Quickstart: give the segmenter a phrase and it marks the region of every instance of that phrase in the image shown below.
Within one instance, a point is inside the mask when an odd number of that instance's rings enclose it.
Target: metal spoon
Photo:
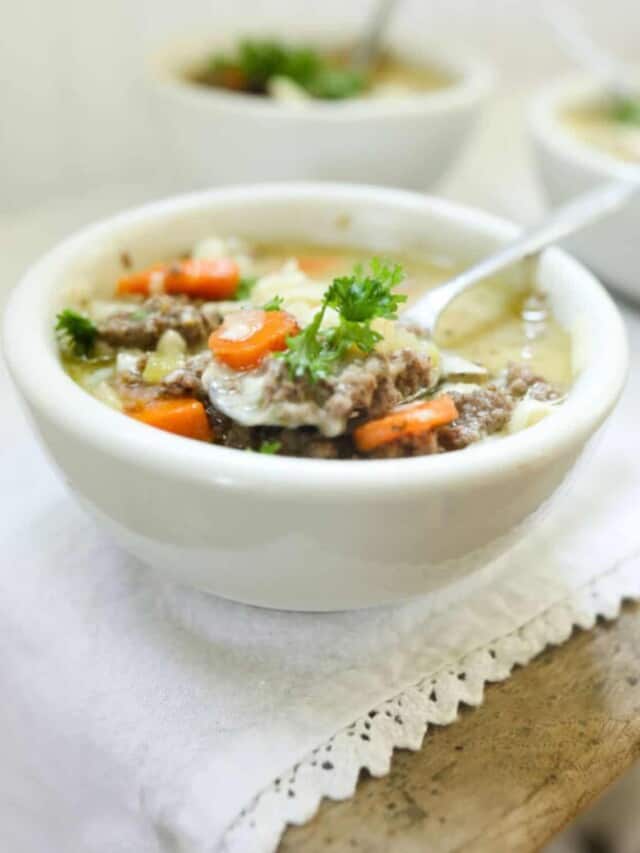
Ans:
[[[353,69],[363,74],[367,73],[379,55],[382,37],[398,0],[378,0],[373,12],[370,18],[365,32],[352,49],[350,57],[350,64]]]
[[[551,3],[544,3],[543,14],[555,32],[566,52],[577,62],[599,79],[612,96],[619,98],[636,98],[640,95],[638,85],[627,66],[614,55],[595,42],[585,29],[583,21],[573,8],[556,0]]]
[[[452,301],[484,279],[511,265],[537,253],[547,246],[560,240],[601,219],[622,207],[640,188],[640,181],[612,181],[579,196],[550,214],[542,223],[522,235],[447,282],[429,291],[401,315],[403,323],[419,327],[433,336],[441,316]]]

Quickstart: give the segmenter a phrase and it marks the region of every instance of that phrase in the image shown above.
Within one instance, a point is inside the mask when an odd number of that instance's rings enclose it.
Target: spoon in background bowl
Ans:
[[[398,0],[378,0],[369,19],[364,33],[350,51],[349,63],[353,70],[366,76],[371,70],[380,53],[381,45],[385,30],[391,18]]]
[[[452,302],[483,280],[513,264],[535,255],[549,245],[555,243],[596,222],[619,209],[640,190],[640,181],[612,181],[586,192],[554,211],[539,224],[445,283],[429,291],[401,315],[402,323],[418,327],[433,337],[440,318]]]
[[[631,71],[620,59],[597,43],[588,33],[581,18],[573,8],[563,3],[553,0],[553,2],[544,2],[542,9],[543,15],[554,31],[560,43],[568,55],[592,74],[595,78],[599,79],[612,98],[616,100],[640,100],[640,89],[637,81]]]

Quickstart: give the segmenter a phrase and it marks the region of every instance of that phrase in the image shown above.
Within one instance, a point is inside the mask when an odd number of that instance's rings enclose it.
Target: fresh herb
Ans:
[[[318,52],[306,47],[291,47],[274,40],[245,40],[240,43],[235,56],[215,56],[210,63],[210,74],[222,85],[231,80],[244,82],[242,88],[251,92],[262,94],[267,92],[270,80],[275,77],[285,77],[300,86],[315,98],[336,100],[354,96],[364,90],[366,81],[363,75],[347,67],[342,67],[322,57]]]
[[[246,452],[254,453],[255,452],[270,455],[274,455],[278,453],[282,445],[280,441],[276,440],[268,441],[270,440],[264,440],[255,451],[252,447],[246,447]]]
[[[56,334],[63,349],[75,357],[88,357],[94,346],[98,332],[97,328],[89,318],[71,309],[65,309],[57,315],[55,329]]]
[[[242,277],[239,282],[235,295],[235,299],[239,301],[242,300],[248,300],[257,281],[257,278],[253,277]]]
[[[280,311],[284,302],[284,298],[278,295],[276,295],[262,306],[263,310],[268,312],[273,311]]]
[[[264,454],[271,455],[277,454],[281,448],[282,445],[280,441],[276,440],[269,441],[267,440],[263,440],[257,452]]]
[[[619,97],[614,100],[611,111],[611,115],[614,120],[622,123],[634,125],[640,125],[640,96],[638,97]]]
[[[351,276],[346,276],[335,278],[324,296],[324,300],[328,306],[337,310],[345,321],[357,323],[369,321],[377,317],[395,318],[400,304],[406,301],[406,296],[393,293],[393,289],[403,281],[404,273],[400,265],[383,261],[374,257],[370,262],[368,274],[361,263],[356,265]]]
[[[336,278],[324,294],[321,306],[309,325],[299,334],[287,340],[287,350],[278,355],[285,360],[293,377],[306,377],[314,383],[326,376],[337,362],[343,359],[352,348],[368,354],[383,337],[380,333],[370,327],[375,318],[395,319],[400,304],[406,301],[407,297],[393,292],[405,276],[399,265],[382,261],[374,257],[367,272],[361,264],[355,267],[352,275]],[[327,307],[333,309],[339,314],[339,321],[336,326],[325,330],[321,329]]]
[[[325,66],[318,71],[305,87],[313,97],[328,100],[339,100],[355,96],[361,93],[365,87],[365,79],[359,72],[346,68],[342,68]]]
[[[284,359],[293,378],[306,376],[313,383],[326,376],[330,371],[339,354],[337,350],[332,348],[324,335],[319,331],[327,307],[324,303],[309,325],[304,328],[298,335],[287,339],[287,350],[275,355]]]

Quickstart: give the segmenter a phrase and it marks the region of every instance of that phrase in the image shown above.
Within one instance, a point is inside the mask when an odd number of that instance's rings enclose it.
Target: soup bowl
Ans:
[[[77,497],[121,546],[169,577],[232,599],[270,607],[313,610],[353,608],[406,599],[451,584],[484,565],[526,534],[535,514],[556,491],[614,405],[624,384],[627,356],[623,323],[610,298],[591,274],[560,250],[548,250],[537,265],[537,277],[558,322],[571,331],[575,380],[565,402],[541,422],[520,433],[486,441],[454,453],[399,459],[348,461],[269,456],[205,444],[155,430],[103,405],[76,385],[61,366],[52,326],[67,290],[89,285],[100,288],[117,277],[123,251],[142,264],[153,262],[160,250],[174,256],[211,232],[269,241],[297,241],[443,255],[468,263],[515,235],[515,226],[491,216],[434,198],[401,191],[351,185],[282,184],[220,190],[185,196],[127,212],[76,234],[36,264],[12,293],[4,324],[6,356],[13,378],[31,414],[36,431]]]
[[[581,77],[571,77],[553,83],[538,94],[532,102],[529,115],[529,127],[539,176],[547,197],[553,206],[559,204],[597,184],[616,179],[640,181],[640,165],[626,163],[580,139],[562,119],[563,110],[596,100],[602,92],[595,81]],[[620,211],[568,239],[563,245],[587,264],[608,284],[633,299],[640,299],[640,283],[637,269],[640,265],[640,246],[637,237],[640,226],[640,194]]]
[[[172,169],[179,169],[182,180],[195,187],[255,181],[306,180],[356,181],[417,189],[427,189],[440,179],[458,155],[491,88],[491,72],[483,64],[448,50],[425,48],[423,38],[389,42],[393,55],[420,65],[429,62],[454,76],[451,86],[402,98],[352,99],[337,102],[309,100],[302,105],[202,86],[189,81],[188,75],[209,54],[232,49],[245,30],[177,42],[159,52],[149,61],[149,88],[165,141],[170,140]],[[349,33],[319,26],[311,35],[300,20],[287,25],[287,41],[334,49],[351,41]]]

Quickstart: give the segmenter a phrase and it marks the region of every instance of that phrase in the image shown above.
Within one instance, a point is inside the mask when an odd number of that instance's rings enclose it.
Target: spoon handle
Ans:
[[[543,13],[567,52],[572,58],[598,78],[612,94],[624,97],[637,96],[637,87],[630,78],[629,70],[618,58],[596,43],[585,29],[583,21],[573,8],[557,0],[548,1],[542,5]]]
[[[351,63],[354,69],[363,72],[367,71],[379,52],[381,40],[397,0],[377,0],[377,4],[369,21],[365,32],[353,49],[351,59]]]
[[[538,226],[526,232],[496,252],[483,259],[444,284],[429,291],[403,315],[403,322],[418,325],[426,331],[433,333],[439,316],[452,300],[480,281],[523,259],[597,221],[623,206],[640,188],[640,182],[622,181],[613,181],[600,186],[579,196],[553,212]]]

